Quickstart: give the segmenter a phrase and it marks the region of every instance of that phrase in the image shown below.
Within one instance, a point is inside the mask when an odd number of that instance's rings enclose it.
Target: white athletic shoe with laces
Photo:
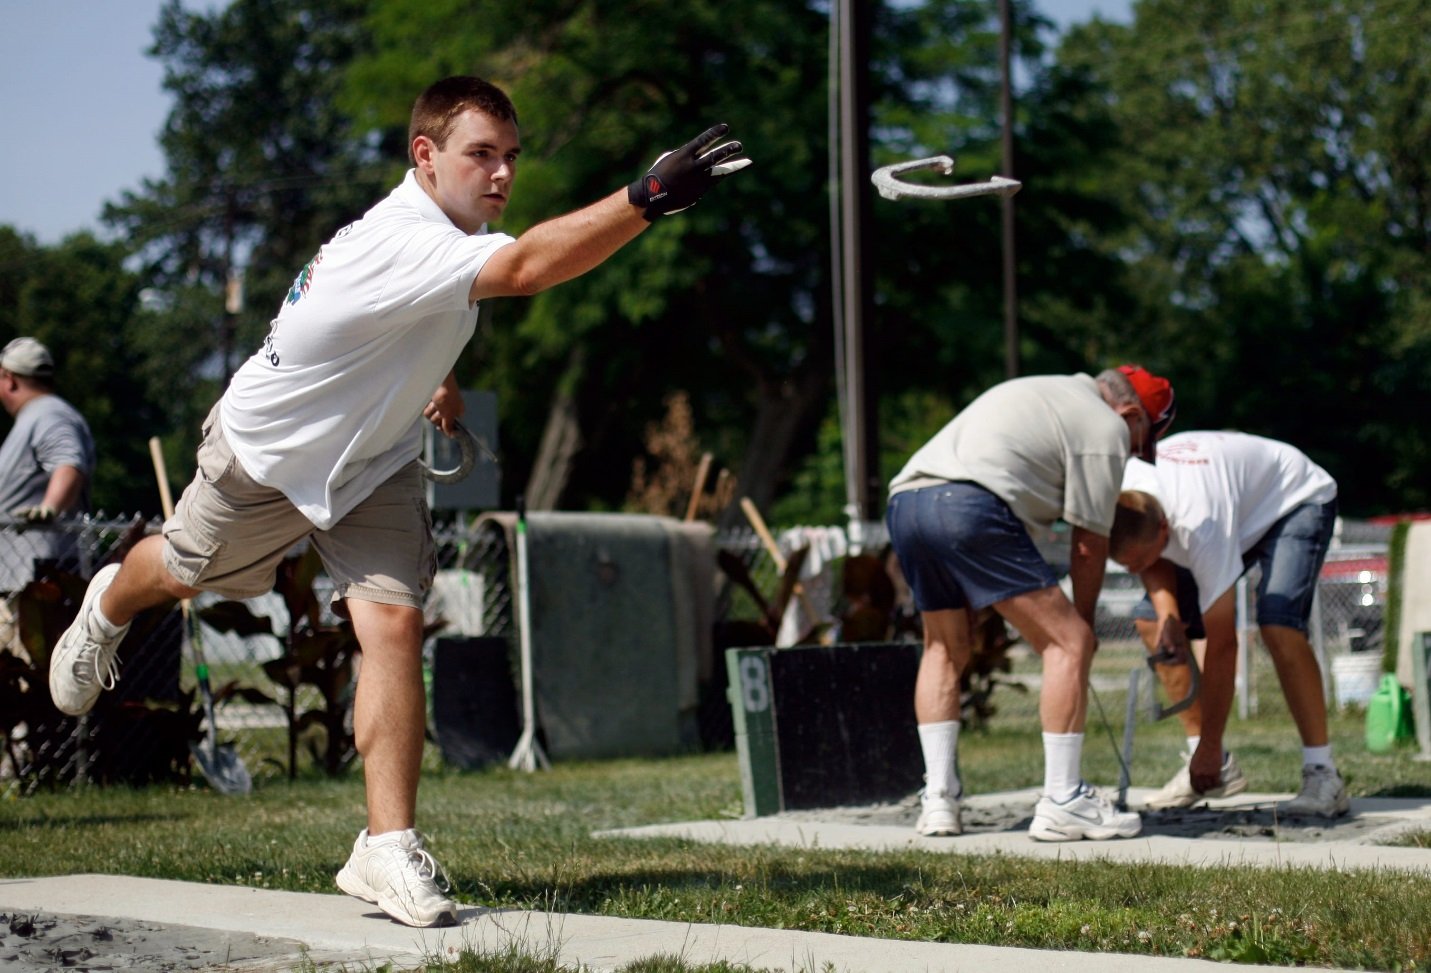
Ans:
[[[1349,813],[1350,802],[1340,775],[1334,767],[1323,765],[1312,765],[1302,767],[1302,786],[1297,796],[1291,800],[1277,804],[1278,813],[1292,815],[1313,815],[1331,818]]]
[[[1145,803],[1149,809],[1168,809],[1189,807],[1201,800],[1233,796],[1246,790],[1248,782],[1232,754],[1226,753],[1221,771],[1220,785],[1206,792],[1198,793],[1190,783],[1189,754],[1180,769],[1164,787],[1148,796]]]
[[[917,832],[924,836],[954,836],[962,833],[960,797],[942,793],[921,792],[921,812],[916,825]]]
[[[90,711],[102,690],[112,689],[119,678],[116,652],[129,628],[129,624],[122,626],[113,638],[100,634],[92,618],[103,592],[109,587],[121,566],[112,563],[98,571],[89,583],[76,619],[58,640],[50,660],[49,679],[52,698],[57,708],[65,714],[77,716]]]
[[[1106,796],[1085,783],[1080,783],[1079,788],[1069,800],[1059,803],[1046,796],[1038,801],[1029,831],[1030,838],[1041,841],[1069,841],[1083,839],[1100,840],[1118,837],[1134,837],[1141,831],[1141,817],[1135,812],[1119,812]]]
[[[345,893],[377,905],[391,917],[407,925],[421,927],[456,924],[458,907],[445,893],[451,889],[440,867],[424,846],[424,839],[414,828],[402,831],[398,840],[370,843],[368,832],[365,828],[358,836],[349,860],[336,876],[336,883]]]

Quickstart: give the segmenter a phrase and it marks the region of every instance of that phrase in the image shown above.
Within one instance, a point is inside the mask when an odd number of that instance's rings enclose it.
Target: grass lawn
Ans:
[[[1431,879],[1397,870],[1334,872],[1288,867],[1187,867],[1023,860],[913,851],[887,853],[766,847],[747,849],[664,840],[593,840],[593,829],[741,814],[742,803],[736,757],[721,753],[662,759],[557,764],[550,772],[451,772],[430,757],[420,796],[419,822],[463,902],[592,914],[797,929],[902,939],[1196,957],[1254,963],[1396,970],[1431,969]],[[264,778],[246,798],[221,797],[205,788],[81,789],[0,800],[1,876],[100,872],[335,894],[333,880],[364,817],[362,778],[355,772],[342,780]],[[960,765],[970,793],[1035,786],[1041,782],[1042,753],[1024,701],[1011,693],[1006,711],[985,731],[964,733]],[[1300,760],[1296,739],[1273,683],[1266,682],[1257,719],[1232,721],[1228,738],[1257,790],[1295,790]],[[1334,714],[1333,744],[1353,795],[1431,795],[1431,768],[1407,751],[1373,756],[1364,748],[1360,713]],[[1177,768],[1180,732],[1171,720],[1139,729],[1134,783],[1158,786]],[[1107,785],[1117,781],[1117,761],[1093,709],[1084,760],[1087,778]],[[539,957],[509,958],[470,969],[557,969]],[[1109,719],[1121,734],[1122,696],[1103,696]],[[682,968],[653,960],[650,970]],[[1428,836],[1413,836],[1405,843],[1426,845]]]

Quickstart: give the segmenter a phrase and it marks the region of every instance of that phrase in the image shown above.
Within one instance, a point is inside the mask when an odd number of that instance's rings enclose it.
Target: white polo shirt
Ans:
[[[478,309],[467,300],[472,283],[493,252],[514,241],[506,234],[466,234],[455,226],[420,186],[411,170],[401,185],[357,221],[339,230],[298,275],[262,347],[236,373],[219,406],[225,433],[244,469],[259,482],[282,491],[320,530],[332,526],[394,473],[420,455],[422,411],[474,332]]]

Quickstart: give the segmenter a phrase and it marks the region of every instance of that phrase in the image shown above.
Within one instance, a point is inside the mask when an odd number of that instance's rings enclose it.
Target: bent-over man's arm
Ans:
[[[1070,577],[1073,589],[1073,603],[1078,613],[1092,629],[1097,601],[1103,584],[1109,547],[1109,539],[1084,528],[1073,527],[1071,538],[1070,563]]]
[[[1237,661],[1237,648],[1235,588],[1228,588],[1202,615],[1207,638],[1200,694],[1202,717],[1202,731],[1199,745],[1191,760],[1189,768],[1192,786],[1199,792],[1205,792],[1220,785],[1224,746],[1223,738],[1235,688]]]

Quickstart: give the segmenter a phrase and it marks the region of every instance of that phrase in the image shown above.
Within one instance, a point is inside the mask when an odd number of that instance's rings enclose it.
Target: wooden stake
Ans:
[[[751,499],[744,496],[740,502],[743,511],[781,574],[785,572],[787,563],[758,509]],[[794,590],[812,625],[817,624],[820,619],[802,585],[796,583]]]
[[[684,520],[688,523],[696,518],[705,483],[709,475],[709,471],[713,460],[713,455],[709,452],[705,452],[701,457],[694,480],[693,487]]]

